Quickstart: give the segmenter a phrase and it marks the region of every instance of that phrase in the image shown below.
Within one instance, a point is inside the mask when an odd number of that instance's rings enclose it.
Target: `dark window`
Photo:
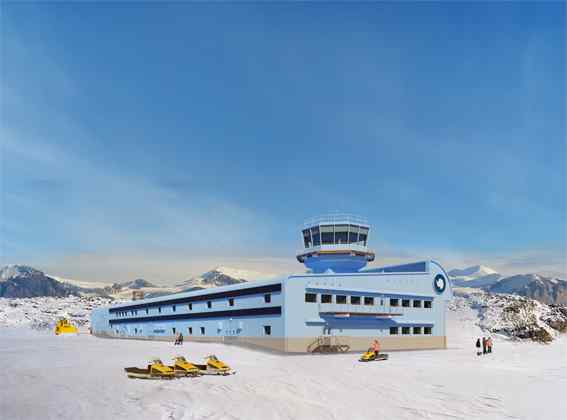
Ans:
[[[423,303],[419,300],[414,300],[413,303],[413,307],[416,308],[421,308],[422,305],[420,304]]]
[[[174,326],[172,329],[173,334],[177,333],[176,332],[176,328]]]
[[[265,303],[271,303],[271,294],[266,294],[265,293],[264,298]]]
[[[424,327],[424,334],[429,335],[433,334],[432,333],[432,327]]]
[[[335,243],[338,244],[344,244],[348,243],[348,225],[336,225],[335,228]]]
[[[229,306],[234,306],[234,298],[229,298],[228,300]]]
[[[349,231],[348,242],[350,243],[354,243],[358,242],[358,237],[359,227],[354,225],[350,225],[349,227]]]
[[[403,299],[402,302],[402,307],[410,307],[410,300],[408,299]]]
[[[192,303],[189,303],[188,306],[188,308],[191,312],[192,308]]]
[[[161,307],[158,307],[158,312],[161,313]]]
[[[390,306],[394,306],[395,307],[399,306],[399,299],[390,299]]]
[[[358,242],[361,245],[366,246],[367,244],[367,237],[369,229],[368,228],[360,227]]]
[[[383,299],[380,299],[380,305],[383,306],[384,304]]]
[[[421,334],[421,327],[413,327],[413,334]]]
[[[321,297],[321,303],[332,303],[332,295],[324,294],[322,294]]]
[[[311,247],[311,234],[309,229],[305,229],[304,231],[303,229],[304,243],[305,248],[307,248]]]
[[[360,296],[351,296],[351,304],[354,305],[360,305],[361,301],[361,300]]]
[[[262,328],[264,328],[264,334],[267,335],[271,335],[271,327],[270,325],[266,325]]]
[[[200,327],[200,329],[201,335],[205,335],[205,327]]]
[[[192,334],[192,327],[188,327],[188,332],[191,336]]]
[[[320,227],[321,233],[321,242],[323,245],[328,244],[333,244],[334,242],[334,226],[332,225],[325,225],[327,226],[322,226]]]
[[[364,305],[374,305],[374,298],[372,297],[364,297]]]
[[[312,303],[316,303],[317,301],[317,295],[313,293],[306,293],[305,296],[305,302]]]
[[[211,308],[212,306],[212,302],[211,301],[207,301],[207,308]]]
[[[402,327],[402,335],[409,335],[410,333],[410,327]]]
[[[432,301],[424,301],[424,308],[432,308]]]
[[[347,297],[344,295],[337,295],[336,298],[336,303],[339,304],[346,304],[347,302]]]
[[[398,327],[390,327],[390,335],[398,335]]]
[[[173,305],[172,307],[172,311],[175,312],[176,312],[176,305]]]
[[[317,227],[312,227],[311,230],[313,246],[320,246],[321,241],[320,240],[320,235],[319,228]]]

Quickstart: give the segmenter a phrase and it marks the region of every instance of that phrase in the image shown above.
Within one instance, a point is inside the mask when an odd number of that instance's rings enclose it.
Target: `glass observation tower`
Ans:
[[[363,268],[369,262],[374,260],[375,256],[374,252],[367,247],[368,237],[370,226],[367,220],[350,214],[330,214],[330,215],[313,218],[304,223],[302,234],[304,248],[297,253],[297,260],[315,273],[334,272],[339,273],[356,272]]]

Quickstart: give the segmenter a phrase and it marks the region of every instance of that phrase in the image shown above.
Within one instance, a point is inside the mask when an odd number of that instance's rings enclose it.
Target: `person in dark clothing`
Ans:
[[[477,356],[480,356],[481,354],[480,347],[481,349],[481,343],[480,338],[477,338],[476,344],[477,352]]]
[[[493,344],[492,339],[493,338],[489,337],[487,339],[487,351],[488,353],[492,353],[492,346]]]
[[[482,341],[483,353],[484,354],[488,353],[487,352],[487,341],[486,337],[483,337]]]
[[[179,343],[177,344],[182,345],[183,343],[183,337],[182,333],[179,333]]]

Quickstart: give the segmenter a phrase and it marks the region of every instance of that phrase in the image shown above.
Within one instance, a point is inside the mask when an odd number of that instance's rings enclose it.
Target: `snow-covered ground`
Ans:
[[[477,315],[473,309],[464,306],[448,313],[449,348],[445,350],[400,352],[391,353],[389,362],[357,363],[357,354],[285,356],[219,344],[185,343],[183,347],[175,347],[170,343],[96,338],[87,334],[59,338],[46,331],[35,331],[28,328],[0,328],[0,358],[3,368],[0,383],[0,418],[8,419],[291,419],[563,419],[567,410],[567,337],[561,337],[549,345],[496,339],[493,354],[479,357],[475,355],[474,341],[482,334],[475,322]],[[128,380],[121,368],[136,365],[143,366],[150,357],[157,356],[166,361],[180,353],[196,361],[213,352],[239,372],[235,375],[226,377],[205,377],[167,381]]]

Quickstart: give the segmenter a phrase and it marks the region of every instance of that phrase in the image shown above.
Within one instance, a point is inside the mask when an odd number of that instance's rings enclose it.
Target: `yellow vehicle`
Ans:
[[[142,379],[171,379],[175,378],[175,372],[173,368],[168,366],[164,365],[160,359],[153,359],[147,367],[147,368],[128,367],[124,369],[126,373],[129,378]]]
[[[201,374],[208,375],[230,375],[235,373],[230,367],[223,362],[218,359],[215,355],[210,355],[205,358],[207,364],[197,364],[193,365],[200,369]]]
[[[362,362],[380,361],[384,360],[388,360],[388,354],[375,352],[374,350],[370,348],[360,357],[359,361]]]
[[[175,363],[174,362],[174,366],[168,366],[173,369],[176,376],[197,376],[201,375],[200,369],[192,363],[188,362],[183,356],[178,356],[173,359]]]
[[[67,334],[78,334],[78,328],[70,323],[67,319],[61,319],[56,323],[55,332],[56,335]]]

